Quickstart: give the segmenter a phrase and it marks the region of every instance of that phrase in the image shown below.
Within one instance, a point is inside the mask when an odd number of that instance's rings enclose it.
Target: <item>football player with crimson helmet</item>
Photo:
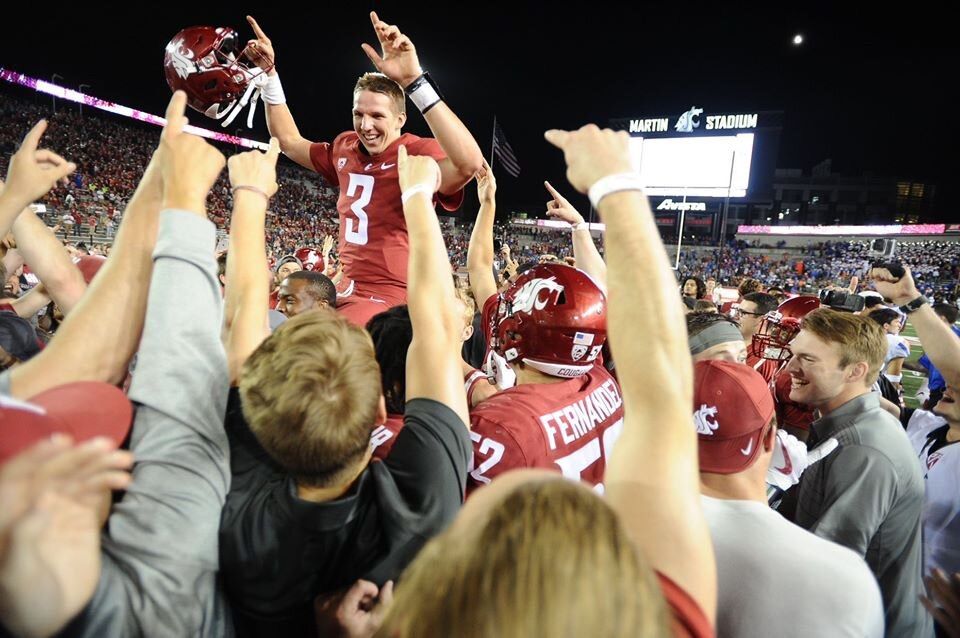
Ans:
[[[474,443],[474,460],[467,489],[484,486],[500,473],[520,467],[536,467],[560,471],[565,477],[589,483],[601,491],[606,459],[622,428],[623,404],[618,382],[597,361],[606,338],[606,295],[589,275],[568,265],[540,264],[522,273],[507,291],[490,297],[485,305],[483,325],[492,351],[507,361],[516,373],[518,383],[478,404],[471,412],[471,437]]]
[[[262,88],[268,128],[280,141],[282,152],[296,162],[321,174],[330,184],[340,186],[338,206],[340,222],[338,249],[346,280],[353,283],[342,290],[339,308],[351,322],[363,326],[375,314],[406,301],[408,238],[401,203],[397,169],[397,152],[402,143],[412,155],[428,155],[437,160],[441,170],[441,184],[435,198],[448,210],[455,210],[462,202],[462,188],[481,167],[482,156],[476,141],[442,98],[430,78],[421,68],[415,47],[409,37],[371,12],[370,18],[381,47],[381,53],[365,43],[362,48],[379,72],[362,75],[353,91],[353,130],[339,134],[332,142],[315,143],[302,136],[286,102],[277,72],[274,48],[272,42],[252,17],[247,18],[256,36],[246,47],[251,57],[267,75]],[[437,139],[423,138],[401,131],[406,119],[405,92],[421,111]]]
[[[750,353],[753,358],[776,362],[779,367],[773,378],[773,390],[775,400],[778,426],[785,431],[803,441],[808,439],[810,425],[814,420],[814,409],[790,399],[791,377],[783,368],[792,355],[788,344],[800,333],[802,319],[810,312],[820,307],[819,298],[812,296],[802,295],[785,300],[776,310],[764,316],[751,343]]]

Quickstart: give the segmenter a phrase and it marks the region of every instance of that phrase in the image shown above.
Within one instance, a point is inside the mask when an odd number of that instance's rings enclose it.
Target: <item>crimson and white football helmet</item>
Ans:
[[[253,64],[246,55],[238,35],[234,30],[226,27],[195,26],[184,29],[177,33],[166,46],[164,58],[164,71],[168,84],[173,91],[182,90],[186,93],[189,106],[209,117],[216,119],[228,118],[221,125],[227,127],[253,98],[248,120],[248,127],[252,127],[252,122],[258,96],[257,86],[254,80],[266,77],[266,72]]]
[[[496,309],[491,319],[492,349],[509,362],[520,361],[546,374],[567,378],[578,377],[588,372],[599,354],[606,339],[606,297],[599,287],[586,273],[569,266],[558,264],[542,264],[526,270],[508,290],[499,295]]]
[[[315,249],[307,247],[300,247],[295,251],[294,255],[300,262],[304,270],[309,271],[314,271],[323,272],[323,258],[319,251]]]
[[[792,355],[788,345],[800,331],[802,319],[810,312],[820,307],[820,302],[817,297],[805,295],[788,299],[779,305],[777,309],[766,314],[761,321],[757,333],[752,337],[751,350],[753,355],[760,358],[782,362],[788,360]]]

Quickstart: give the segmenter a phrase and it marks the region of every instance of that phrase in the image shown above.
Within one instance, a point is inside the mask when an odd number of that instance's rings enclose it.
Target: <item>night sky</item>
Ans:
[[[128,8],[62,10],[41,25],[42,34],[8,24],[0,51],[0,66],[47,79],[57,72],[71,88],[90,83],[91,94],[161,115],[170,93],[162,74],[163,47],[180,28],[194,25],[229,26],[252,38],[243,16],[252,12],[273,42],[288,101],[302,133],[311,140],[329,140],[350,126],[351,89],[357,75],[372,68],[359,44],[376,42],[366,13],[372,8],[411,37],[426,67],[489,157],[492,118],[496,114],[524,169],[517,181],[500,172],[500,207],[539,212],[547,198],[540,182],[546,177],[570,195],[560,154],[543,142],[542,131],[552,127],[575,127],[588,122],[606,124],[611,117],[675,116],[695,105],[710,113],[782,110],[786,113],[777,166],[806,169],[829,156],[835,171],[854,175],[865,172],[937,183],[942,221],[957,220],[948,210],[955,188],[947,167],[954,164],[953,108],[949,85],[956,80],[956,48],[943,12],[915,3],[901,3],[892,10],[877,2],[847,9],[813,3],[576,3],[564,6],[523,2],[481,4],[388,2],[321,3],[310,9],[257,8],[227,3],[189,4],[173,15],[167,5],[145,9],[146,3],[128,3]],[[406,131],[429,133],[421,117],[412,109]],[[268,137],[260,112],[256,128],[245,135],[263,140]],[[193,112],[191,122],[213,129],[217,123]],[[799,32],[806,40],[799,48],[790,41]]]

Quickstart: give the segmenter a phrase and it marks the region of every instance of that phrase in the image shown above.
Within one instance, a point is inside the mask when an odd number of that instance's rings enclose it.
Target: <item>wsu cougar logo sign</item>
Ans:
[[[703,112],[702,108],[691,107],[691,109],[681,115],[675,125],[675,130],[679,132],[691,132],[695,129],[700,127],[700,121],[699,117]]]
[[[715,419],[718,409],[714,406],[709,407],[703,403],[700,408],[694,414],[694,419],[697,435],[707,435],[712,436],[719,426]]]
[[[554,277],[547,279],[534,279],[524,284],[514,297],[512,304],[512,312],[529,312],[534,309],[541,310],[551,302],[556,304],[559,294],[563,292],[564,287],[556,282]]]
[[[195,65],[193,61],[194,56],[193,51],[183,46],[184,38],[169,43],[166,48],[166,52],[174,69],[179,77],[185,79],[195,71]]]

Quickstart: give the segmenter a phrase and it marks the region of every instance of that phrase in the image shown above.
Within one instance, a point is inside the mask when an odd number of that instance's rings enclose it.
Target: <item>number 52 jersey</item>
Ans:
[[[584,481],[602,493],[606,460],[623,428],[623,404],[620,389],[614,378],[601,366],[594,366],[586,375],[553,383],[519,385],[501,392],[481,403],[471,413],[471,437],[473,441],[474,453],[467,486],[468,491],[489,483],[493,478],[506,471],[524,467],[550,469],[561,472],[565,478]]]
[[[405,145],[409,154],[430,156],[439,161],[446,157],[437,140],[404,133],[380,155],[367,155],[355,131],[343,132],[331,143],[316,143],[311,146],[310,155],[315,169],[329,184],[339,186],[340,192],[337,205],[339,216],[339,255],[346,275],[363,287],[393,286],[406,287],[409,244],[402,206],[397,164],[398,146]],[[456,210],[462,202],[464,194],[461,190],[451,195],[439,195],[438,200],[446,210]]]

